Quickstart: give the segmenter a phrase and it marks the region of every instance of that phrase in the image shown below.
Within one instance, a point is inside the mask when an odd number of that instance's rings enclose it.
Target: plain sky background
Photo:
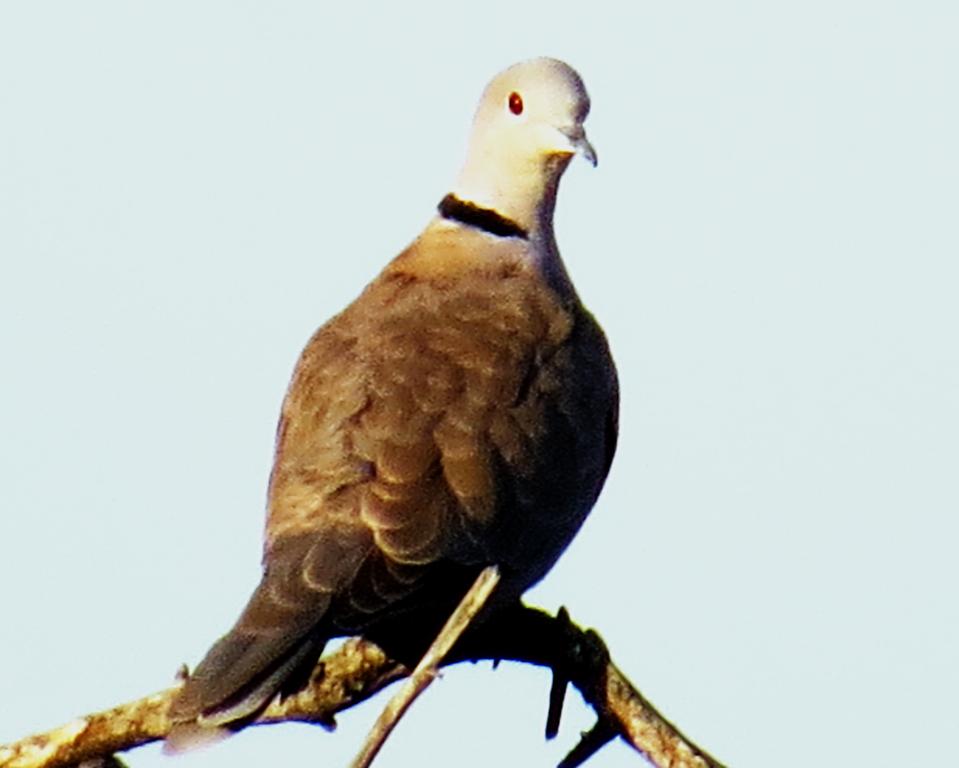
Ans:
[[[475,101],[490,76],[517,60],[548,53],[579,69],[594,101],[587,127],[601,164],[574,163],[563,182],[557,215],[559,245],[582,296],[604,324],[619,366],[623,399],[620,450],[603,496],[576,542],[528,600],[600,629],[621,669],[684,731],[731,766],[928,765],[953,761],[959,681],[959,436],[959,10],[954,2],[535,2],[328,4],[313,2],[3,2],[0,18],[0,743],[162,688],[230,625],[258,579],[263,503],[278,409],[295,359],[312,330],[345,305],[422,227],[458,169]],[[377,765],[552,766],[592,720],[574,691],[557,742],[542,742],[549,676],[537,668],[487,664],[450,669],[413,708],[383,752]],[[385,698],[343,714],[336,734],[298,725],[261,728],[174,763],[153,746],[127,756],[135,768],[259,766],[278,753],[288,765],[343,766],[352,757]],[[619,743],[592,759],[593,768],[643,765]]]

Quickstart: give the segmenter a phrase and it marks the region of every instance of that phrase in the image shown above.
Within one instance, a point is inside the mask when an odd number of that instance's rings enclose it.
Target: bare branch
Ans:
[[[0,768],[58,768],[104,757],[163,739],[172,725],[166,713],[177,686],[135,701],[77,719],[58,728],[0,747]],[[368,698],[390,683],[405,676],[408,670],[391,660],[375,645],[352,638],[335,652],[324,658],[315,670],[308,686],[297,694],[272,703],[255,721],[257,725],[293,721],[309,722],[329,728],[335,726],[334,715]]]
[[[560,678],[571,680],[598,714],[598,722],[566,760],[585,760],[612,736],[618,735],[644,755],[655,768],[724,768],[721,764],[687,739],[652,706],[609,659],[605,646],[595,632],[581,630],[566,619],[557,619],[535,609],[520,606],[465,634],[446,662],[508,659],[551,667]],[[113,754],[165,738],[171,726],[167,712],[175,687],[111,709],[80,718],[50,731],[0,747],[0,768],[56,768],[76,765],[84,761],[109,759]],[[318,664],[308,686],[298,694],[273,702],[253,725],[299,720],[333,728],[335,714],[363,701],[392,682],[408,675],[409,671],[370,642],[353,638]],[[558,727],[558,714],[550,715]]]

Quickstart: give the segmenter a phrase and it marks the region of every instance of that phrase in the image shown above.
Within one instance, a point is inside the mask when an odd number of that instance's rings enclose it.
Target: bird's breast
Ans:
[[[285,402],[271,492],[270,528],[273,536],[280,529],[312,526],[334,514],[372,530],[374,545],[393,563],[421,567],[443,560],[465,563],[499,562],[524,587],[544,574],[578,528],[595,499],[606,472],[604,424],[615,392],[615,377],[602,334],[578,304],[564,301],[530,271],[508,265],[455,275],[385,273],[350,307],[318,333],[304,352]]]

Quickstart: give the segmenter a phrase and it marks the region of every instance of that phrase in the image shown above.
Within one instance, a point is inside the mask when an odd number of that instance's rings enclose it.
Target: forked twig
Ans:
[[[512,609],[500,610],[468,633],[448,654],[443,664],[485,659],[518,661],[563,670],[601,719],[609,724],[655,768],[722,768],[722,764],[687,738],[650,703],[615,666],[597,634],[533,608],[517,605]],[[165,738],[173,726],[166,712],[179,686],[101,712],[88,714],[57,728],[0,747],[0,768],[62,768],[105,757]],[[253,726],[289,721],[308,722],[330,727],[335,714],[361,702],[407,674],[408,669],[370,642],[353,638],[319,662],[308,685],[299,693],[275,701],[253,722]],[[580,759],[600,742],[599,733],[586,737],[588,743],[575,749],[569,759]]]

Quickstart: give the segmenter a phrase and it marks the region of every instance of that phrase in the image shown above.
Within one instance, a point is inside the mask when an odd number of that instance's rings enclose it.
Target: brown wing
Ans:
[[[399,269],[385,272],[355,303],[315,336],[301,358],[284,407],[271,486],[266,559],[268,565],[278,557],[276,545],[290,534],[321,536],[328,526],[359,526],[371,535],[373,547],[365,551],[364,564],[340,582],[329,619],[339,631],[357,631],[408,605],[404,601],[410,594],[423,601],[429,574],[438,563],[483,564],[496,560],[490,535],[504,506],[504,470],[522,474],[524,463],[532,462],[542,431],[533,414],[511,414],[514,405],[529,393],[538,366],[563,344],[571,329],[569,315],[529,272],[510,262],[492,269],[478,269],[464,277],[462,263],[455,279],[432,275],[428,279]]]
[[[288,535],[324,537],[327,527],[359,530],[356,547],[363,548],[334,579],[334,597],[326,620],[336,632],[359,632],[416,602],[444,602],[435,572],[450,563],[469,567],[501,562],[512,573],[515,591],[522,591],[545,573],[578,529],[599,493],[615,448],[618,394],[615,370],[601,329],[573,296],[564,300],[548,287],[522,254],[508,252],[497,259],[472,242],[442,243],[443,263],[424,263],[416,248],[400,257],[354,303],[313,338],[297,368],[284,408],[271,487],[266,562],[276,560],[275,544]]]

